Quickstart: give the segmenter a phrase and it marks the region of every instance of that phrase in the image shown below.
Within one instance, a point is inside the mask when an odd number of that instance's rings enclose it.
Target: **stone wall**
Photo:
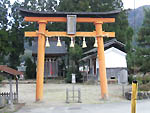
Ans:
[[[137,95],[137,100],[146,99],[150,99],[150,91],[139,91]],[[129,100],[131,100],[131,98],[132,92],[126,92],[125,94],[125,98]]]

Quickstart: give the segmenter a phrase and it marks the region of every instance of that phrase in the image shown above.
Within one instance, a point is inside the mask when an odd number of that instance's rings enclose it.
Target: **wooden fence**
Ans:
[[[2,92],[1,91],[0,96],[4,96],[8,101],[10,98],[10,92]],[[13,100],[17,100],[17,95],[14,91],[13,96]]]

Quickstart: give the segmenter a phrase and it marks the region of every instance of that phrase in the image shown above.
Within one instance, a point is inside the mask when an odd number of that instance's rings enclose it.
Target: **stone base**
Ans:
[[[1,108],[5,107],[6,103],[6,100],[4,96],[0,96],[0,108]]]

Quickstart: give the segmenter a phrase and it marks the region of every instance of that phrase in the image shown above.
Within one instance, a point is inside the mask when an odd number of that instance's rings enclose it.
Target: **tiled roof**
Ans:
[[[67,54],[67,49],[64,41],[61,41],[62,46],[61,47],[55,46],[57,45],[57,41],[49,41],[50,45],[50,47],[45,47],[45,54],[46,56],[51,55],[57,55],[55,56],[63,55]],[[37,40],[33,45],[32,53],[33,55],[37,55]]]
[[[114,47],[124,52],[125,52],[125,47],[124,49],[125,46],[126,45],[118,41],[114,38],[115,39],[112,39],[108,41],[107,40],[104,44],[104,49],[106,50],[110,48],[110,47]],[[85,54],[93,53],[97,52],[97,48],[94,48],[84,53]]]

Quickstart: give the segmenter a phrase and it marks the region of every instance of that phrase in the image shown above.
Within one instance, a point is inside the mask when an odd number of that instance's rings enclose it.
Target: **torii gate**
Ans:
[[[24,16],[24,20],[30,22],[38,22],[39,26],[39,31],[35,32],[25,32],[25,37],[38,37],[38,56],[37,54],[38,59],[36,81],[36,101],[38,101],[42,100],[43,96],[43,87],[44,71],[44,67],[45,47],[45,36],[51,37],[53,36],[72,37],[78,36],[91,37],[97,37],[97,42],[98,46],[97,51],[98,49],[99,68],[100,79],[101,95],[102,99],[107,99],[108,95],[107,84],[106,69],[105,65],[104,46],[103,38],[104,36],[111,37],[115,37],[115,33],[113,32],[104,32],[102,29],[102,24],[105,23],[111,23],[115,22],[115,18],[114,17],[121,11],[102,12],[48,12],[50,13],[44,12],[37,12],[20,9],[20,13]],[[66,32],[59,32],[61,31],[55,32],[51,32],[46,30],[46,24],[49,22],[67,22],[67,15],[77,15],[76,22],[81,23],[92,23],[95,25],[96,31],[90,32],[76,32],[76,33],[71,35]]]

